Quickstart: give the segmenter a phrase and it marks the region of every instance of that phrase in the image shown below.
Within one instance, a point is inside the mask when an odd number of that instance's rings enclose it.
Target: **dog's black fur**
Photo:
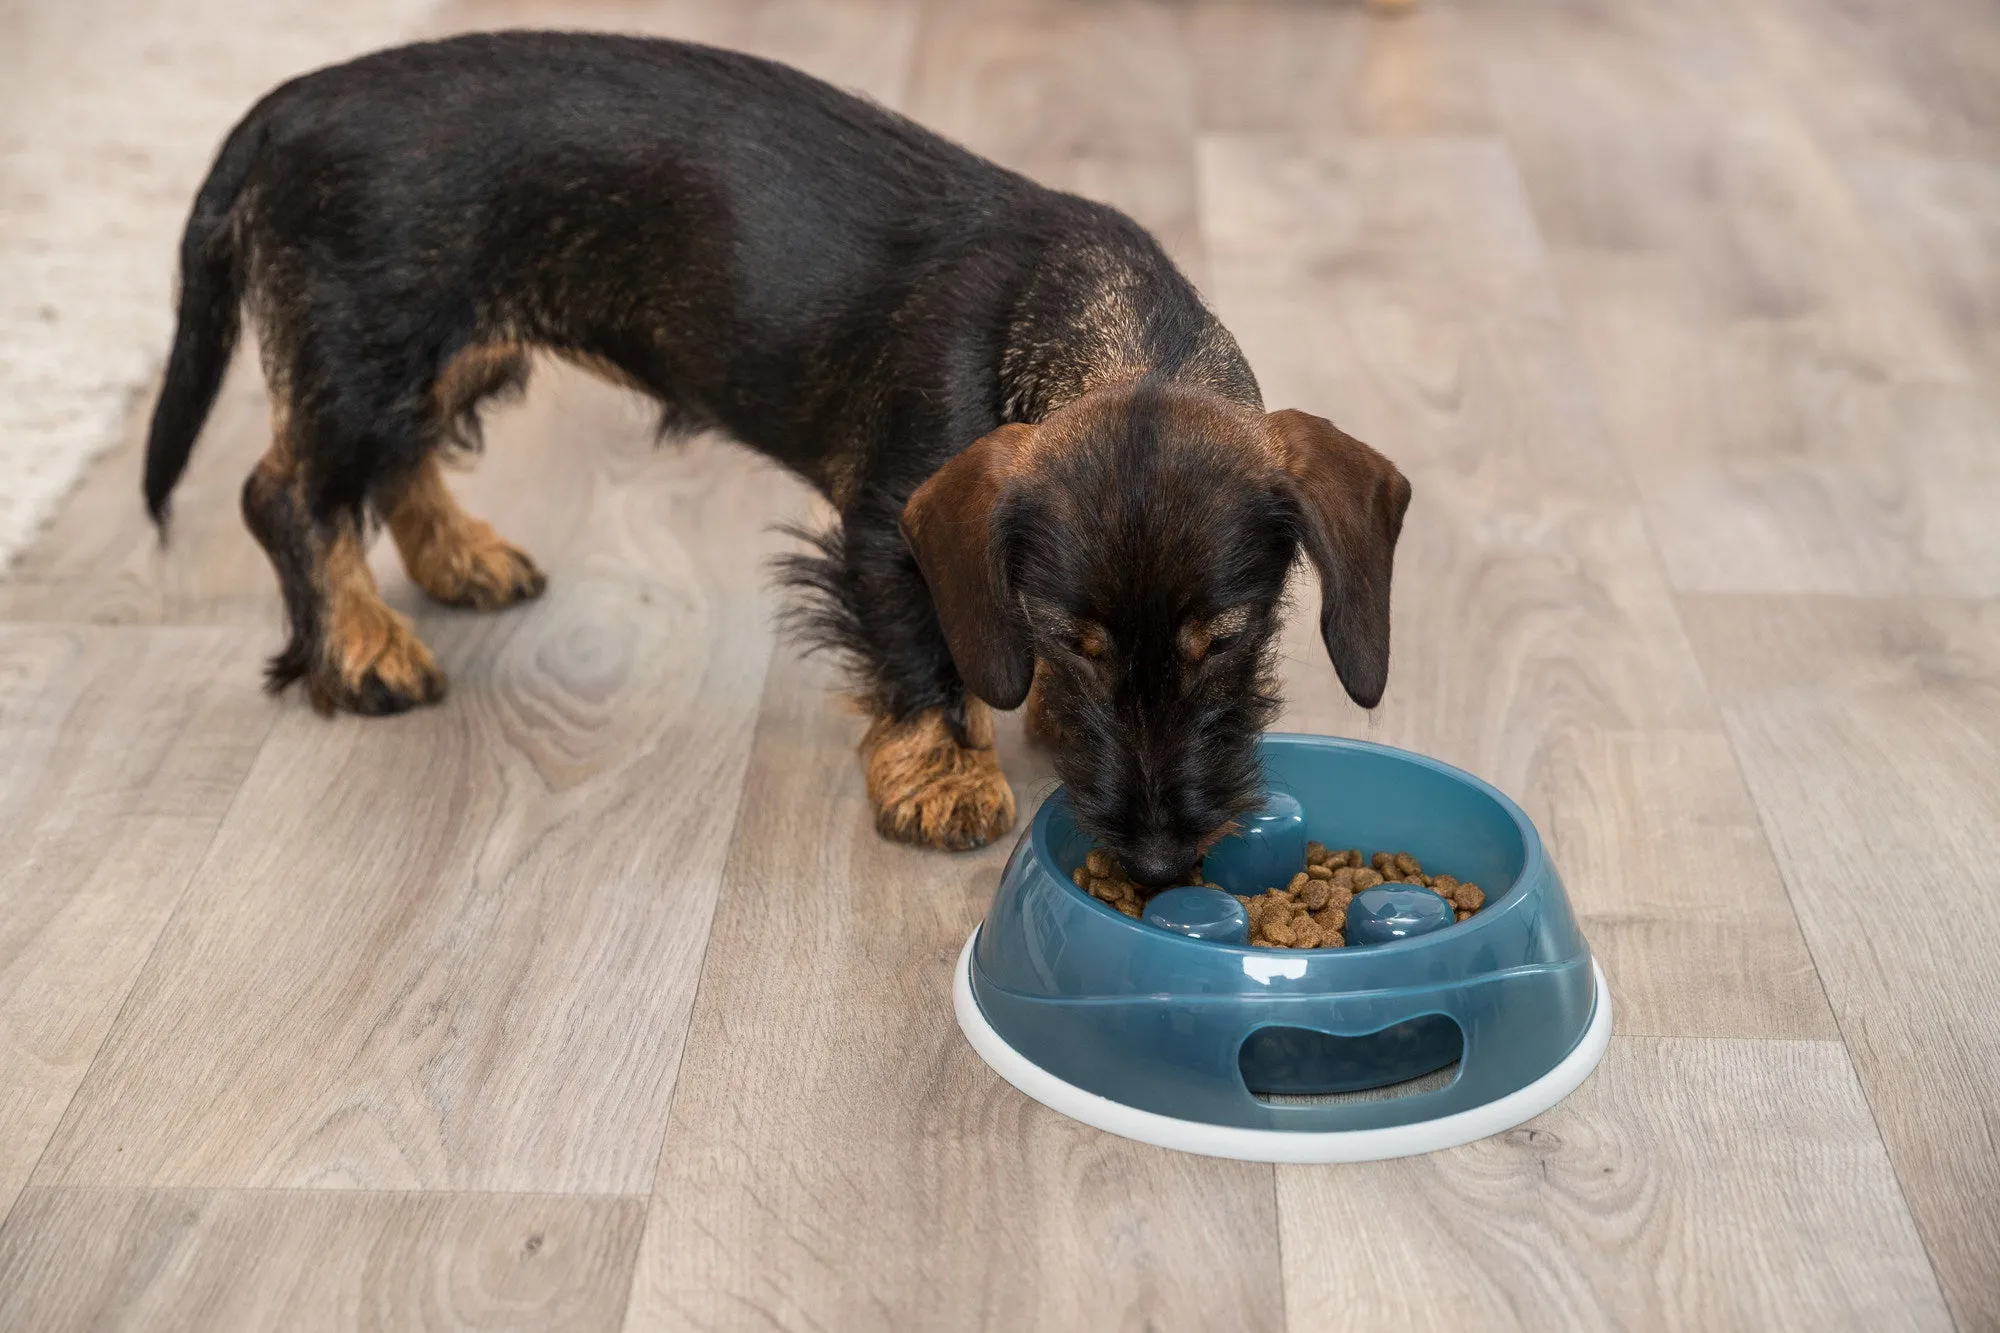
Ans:
[[[144,496],[161,522],[236,342],[241,305],[256,319],[281,437],[244,506],[284,585],[291,641],[273,665],[274,687],[303,674],[319,698],[374,712],[424,701],[386,677],[341,681],[327,610],[326,534],[385,511],[429,454],[475,434],[479,399],[519,384],[530,348],[576,359],[654,396],[672,428],[713,425],[813,480],[838,506],[842,524],[785,566],[788,580],[817,595],[797,624],[850,656],[870,711],[893,722],[938,710],[957,744],[977,744],[967,686],[999,708],[1019,705],[1040,660],[1047,718],[1065,737],[1057,758],[1084,821],[1147,883],[1178,879],[1217,830],[1256,801],[1255,736],[1272,712],[1268,659],[1287,569],[1303,542],[1325,583],[1327,643],[1352,693],[1372,707],[1387,670],[1387,571],[1409,488],[1385,461],[1344,437],[1277,439],[1238,347],[1145,230],[1111,208],[1037,186],[881,109],[773,62],[677,42],[551,33],[493,33],[391,50],[294,80],[265,97],[231,133],[198,196],[183,240],[178,329],[148,444]],[[1044,423],[978,500],[945,467],[1009,423]],[[937,513],[980,526],[984,549],[938,555],[905,506],[933,478]],[[954,629],[946,589],[969,563],[985,571],[979,627]],[[1347,470],[1305,477],[1322,446]]]

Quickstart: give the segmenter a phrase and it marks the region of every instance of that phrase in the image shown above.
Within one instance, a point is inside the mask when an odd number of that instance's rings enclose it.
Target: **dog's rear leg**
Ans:
[[[541,595],[547,580],[528,555],[500,538],[490,524],[464,513],[449,490],[436,452],[423,459],[386,508],[388,526],[411,579],[439,602],[480,610],[495,610]]]
[[[268,664],[267,685],[274,693],[303,678],[313,707],[324,714],[339,709],[366,714],[389,714],[443,698],[447,679],[408,621],[382,602],[367,563],[358,516],[344,513],[320,522],[312,518],[283,407],[279,407],[273,445],[246,480],[241,499],[245,521],[272,561],[284,598],[289,631],[288,645]]]
[[[464,513],[447,487],[438,451],[441,442],[454,438],[466,446],[476,446],[481,436],[479,409],[485,401],[518,394],[526,385],[530,369],[528,352],[518,344],[503,340],[471,343],[449,359],[429,386],[425,438],[433,442],[413,468],[377,499],[409,575],[433,598],[446,604],[480,610],[496,610],[541,595],[547,579],[527,554],[500,538],[490,524]]]

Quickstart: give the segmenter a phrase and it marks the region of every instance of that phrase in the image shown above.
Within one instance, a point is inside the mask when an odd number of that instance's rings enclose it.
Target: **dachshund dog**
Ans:
[[[503,32],[402,47],[302,77],[273,91],[230,133],[196,198],[183,240],[177,329],[147,444],[144,497],[160,525],[250,312],[272,401],[274,440],[242,488],[243,516],[275,567],[290,637],[267,671],[274,692],[301,680],[315,708],[385,715],[442,698],[446,679],[409,622],[383,604],[363,556],[374,520],[385,523],[415,583],[442,603],[492,610],[541,594],[546,580],[532,559],[454,503],[439,460],[477,445],[480,404],[523,384],[533,353],[565,358],[659,401],[665,430],[716,427],[815,483],[841,516],[780,570],[804,594],[793,627],[845,655],[870,720],[862,751],[881,833],[934,848],[972,849],[1010,829],[1015,799],[993,753],[991,709],[1028,705],[1030,732],[1051,744],[1083,825],[1148,886],[1181,881],[1216,835],[1260,800],[1256,737],[1274,713],[1272,649],[1289,569],[1302,549],[1320,578],[1322,638],[1347,692],[1371,708],[1386,686],[1392,556],[1411,490],[1392,463],[1318,417],[1265,409],[1239,347],[1147,232],[1112,208],[1040,187],[881,109],[783,66],[694,44],[597,35]]]

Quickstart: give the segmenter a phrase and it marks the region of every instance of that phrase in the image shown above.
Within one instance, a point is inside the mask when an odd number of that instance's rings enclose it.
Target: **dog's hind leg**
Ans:
[[[365,714],[389,714],[444,697],[446,678],[408,621],[382,602],[367,563],[359,513],[343,510],[325,519],[313,519],[292,421],[282,391],[274,391],[274,443],[247,479],[241,496],[245,521],[273,563],[283,595],[289,632],[287,647],[268,664],[267,685],[274,693],[303,678],[312,705],[323,714],[342,709]]]
[[[541,595],[547,579],[527,554],[501,538],[490,524],[464,513],[447,487],[438,449],[450,438],[470,447],[479,441],[478,408],[485,399],[520,390],[529,372],[526,351],[513,343],[475,343],[451,359],[436,378],[430,390],[431,432],[439,442],[380,501],[387,523],[409,575],[431,597],[449,605],[492,611]]]
[[[449,605],[492,611],[541,595],[546,586],[546,578],[527,554],[503,540],[488,523],[465,514],[449,491],[437,453],[423,458],[386,507],[387,524],[410,577],[433,598]]]

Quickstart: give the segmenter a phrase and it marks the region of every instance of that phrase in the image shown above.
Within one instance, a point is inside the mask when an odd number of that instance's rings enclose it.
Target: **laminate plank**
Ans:
[[[44,1331],[120,1329],[222,1333],[227,1330],[617,1329],[644,1215],[644,1201],[622,1198],[342,1192],[37,1188],[29,1190],[0,1236],[0,1326]]]
[[[1926,154],[1963,156],[2000,166],[2000,28],[1985,5],[1957,0],[1736,0],[1734,8],[1773,78],[1832,144],[1865,144]]]
[[[783,62],[892,107],[902,101],[921,9],[919,0],[634,0],[443,0],[432,13],[426,28],[434,35],[509,27],[553,27],[571,30],[602,30],[672,38],[731,48]]]
[[[1444,136],[1489,133],[1493,127],[1483,74],[1455,7],[1419,4],[1390,18],[1362,4],[1314,5],[1224,0],[1192,6],[1187,13],[1188,44],[1194,67],[1197,111],[1200,128],[1212,131],[1281,131]]]
[[[631,1306],[630,1328],[1273,1328],[1282,1322],[1270,1168],[1157,1151],[1087,1129],[1031,1102],[992,1075],[964,1041],[952,1017],[950,969],[997,883],[1006,848],[960,857],[910,851],[877,838],[852,755],[860,725],[824,705],[825,670],[785,658],[774,664],[658,1179]],[[1011,718],[1002,728],[1003,758],[1028,811],[1047,784],[1045,761],[1021,748]]]
[[[2000,927],[1971,888],[1989,880],[2000,846],[2000,604],[1829,599],[1690,597],[1682,610],[1710,676],[1751,791],[1800,911],[1807,939],[1906,1195],[1960,1328],[2000,1324],[2000,1170],[1993,1107],[2000,1102],[2000,1034],[1990,1017]]]
[[[1344,697],[1317,637],[1318,588],[1302,583],[1284,642],[1285,728],[1361,735],[1432,754],[1478,773],[1519,799],[1545,835],[1587,930],[1606,958],[1622,1033],[1823,1038],[1833,1031],[1825,1000],[1652,551],[1628,481],[1604,438],[1526,201],[1502,146],[1490,139],[1389,140],[1279,135],[1211,135],[1202,142],[1203,219],[1217,307],[1257,366],[1269,404],[1321,412],[1390,454],[1412,479],[1415,495],[1398,548],[1391,687],[1380,709],[1365,715]],[[1687,876],[1681,867],[1712,855],[1719,837],[1742,865],[1736,876]]]
[[[772,643],[764,561],[776,545],[767,525],[800,511],[802,488],[712,437],[662,449],[636,410],[619,424],[551,397],[550,441],[493,459],[515,469],[516,532],[530,548],[565,530],[544,600],[497,616],[425,610],[419,620],[455,679],[445,704],[396,719],[320,718],[291,701],[51,1147],[39,1176],[47,1184],[348,1187],[643,1192],[651,1181]]]
[[[1768,1328],[1949,1329],[1949,1319],[1846,1054],[1838,1042],[1625,1038],[1615,1042],[1599,1069],[1571,1098],[1526,1126],[1454,1151],[1352,1168],[1279,1168],[1288,1310],[1292,1328],[1440,1329]],[[1360,1244],[1366,1258],[1344,1263]]]
[[[1176,15],[1167,8],[1125,0],[1081,6],[1042,0],[955,0],[929,6],[917,40],[907,113],[925,125],[1046,185],[1114,204],[1146,226],[1198,283],[1202,261],[1196,232],[1193,173],[1194,89],[1189,59]]]
[[[1718,4],[1594,7],[1555,3],[1477,9],[1474,26],[1498,117],[1520,166],[1605,412],[1674,588],[1693,591],[1986,595],[2000,589],[2000,548],[1989,540],[1986,498],[2000,479],[1993,448],[2000,421],[1956,338],[1882,239],[1793,106],[1771,85],[1743,28]]]
[[[0,1217],[4,1217],[58,1124],[142,964],[176,906],[271,726],[276,711],[258,693],[245,635],[224,631],[143,632],[0,624],[0,942]]]
[[[1964,342],[1989,386],[2000,381],[2000,164],[1966,157],[1942,157],[1891,151],[1842,151],[1837,155],[1844,176],[1879,231],[1920,284],[1925,295]],[[2000,445],[1990,434],[1982,443],[1989,457]]]

